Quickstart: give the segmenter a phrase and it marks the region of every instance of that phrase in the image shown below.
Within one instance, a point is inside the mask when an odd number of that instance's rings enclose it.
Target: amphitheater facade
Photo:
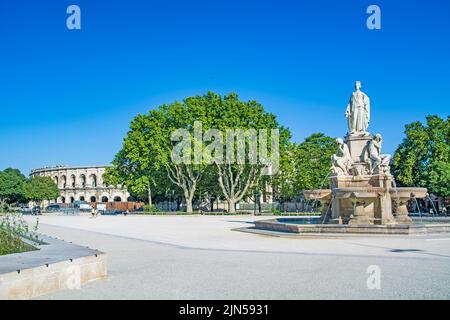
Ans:
[[[55,166],[36,169],[31,171],[31,176],[38,176],[51,177],[57,185],[60,191],[60,197],[50,202],[53,203],[72,203],[75,201],[84,201],[92,203],[99,202],[119,202],[128,201],[130,196],[125,186],[112,186],[104,184],[103,176],[107,166],[85,166],[79,167]]]

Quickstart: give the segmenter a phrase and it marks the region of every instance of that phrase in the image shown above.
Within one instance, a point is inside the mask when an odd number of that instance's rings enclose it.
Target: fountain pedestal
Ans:
[[[332,210],[332,217],[336,222],[340,217],[344,223],[357,224],[387,224],[396,223],[392,213],[391,196],[390,192],[391,188],[392,178],[390,175],[382,174],[380,175],[350,176],[337,176],[331,177],[332,193],[333,197]]]
[[[407,224],[411,223],[412,220],[411,219],[408,215],[409,213],[407,208],[408,202],[409,199],[404,198],[397,201],[396,216],[396,221],[399,223],[403,224]]]
[[[362,136],[348,135],[347,135],[345,139],[345,143],[346,143],[349,149],[352,159],[355,163],[362,163],[365,161],[365,157],[367,153],[367,147],[369,143],[372,139],[372,136],[370,134]]]
[[[371,219],[371,214],[366,212],[366,201],[363,199],[352,198],[351,201],[354,207],[354,212],[350,216],[349,224],[369,224],[373,223],[373,219]]]

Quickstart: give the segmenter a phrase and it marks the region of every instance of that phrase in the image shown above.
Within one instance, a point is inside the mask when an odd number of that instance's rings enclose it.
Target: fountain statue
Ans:
[[[391,174],[389,164],[391,159],[390,155],[382,154],[382,137],[379,133],[372,136],[368,129],[370,121],[370,100],[367,94],[361,92],[361,82],[357,81],[355,85],[356,91],[352,93],[346,112],[349,130],[345,138],[336,138],[337,152],[331,159],[330,190],[311,190],[303,192],[306,198],[320,201],[323,208],[331,208],[331,215],[328,209],[322,211],[323,217],[323,222],[328,223],[359,225],[384,225],[400,223],[405,224],[410,223],[406,204],[411,197],[422,198],[427,197],[427,190],[423,188],[399,188],[393,187],[393,178]],[[396,210],[394,215],[393,206]]]
[[[351,158],[350,152],[348,147],[344,142],[342,138],[337,138],[336,142],[338,146],[338,150],[336,154],[332,156],[332,160],[333,164],[331,169],[333,174],[338,175],[348,175],[348,172],[353,162]]]
[[[381,134],[376,134],[369,143],[368,148],[368,153],[370,161],[369,163],[370,173],[373,174],[378,170],[377,173],[383,172],[385,173],[390,172],[389,166],[391,155],[382,155],[381,152],[382,137]]]
[[[361,91],[361,82],[356,80],[355,87],[355,91],[350,98],[350,101],[347,107],[346,114],[348,121],[349,133],[353,134],[357,134],[368,135],[367,129],[369,125],[370,119],[370,99],[366,94]]]

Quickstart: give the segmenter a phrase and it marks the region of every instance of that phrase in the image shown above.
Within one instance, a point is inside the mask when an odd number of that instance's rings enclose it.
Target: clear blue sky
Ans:
[[[427,114],[450,115],[450,0],[386,1],[377,0],[307,1],[185,0],[181,1],[123,0],[107,1],[99,0],[11,1],[1,0],[0,7],[0,169],[12,166],[28,173],[31,168],[56,164],[79,165],[108,164],[120,147],[130,121],[136,114],[146,112],[162,103],[211,90],[223,94],[236,91],[242,99],[256,99],[278,116],[280,122],[291,129],[294,141],[301,141],[312,133],[320,131],[334,137],[346,134],[345,108],[355,80],[362,80],[364,90],[372,99],[372,120],[370,131],[383,133],[385,143],[384,152],[392,153],[403,138],[404,125],[416,120],[424,120]],[[82,31],[69,31],[66,27],[66,7],[71,4],[79,5],[82,12]],[[366,8],[371,4],[380,5],[382,12],[382,29],[374,32],[366,28]]]

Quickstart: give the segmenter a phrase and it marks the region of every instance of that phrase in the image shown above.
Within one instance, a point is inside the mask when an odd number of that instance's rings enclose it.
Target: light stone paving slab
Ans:
[[[314,299],[450,299],[450,241],[436,241],[449,236],[390,236],[327,238],[279,238],[231,231],[235,228],[248,227],[254,219],[267,219],[267,217],[235,216],[191,216],[171,217],[149,216],[117,216],[92,219],[85,217],[40,217],[41,232],[69,241],[108,253],[108,280],[86,285],[80,290],[60,292],[42,297],[52,299]],[[371,265],[378,265],[381,271],[381,290],[371,290],[367,288],[367,268]]]
[[[265,220],[271,217],[235,216],[104,216],[93,219],[89,217],[74,216],[54,217],[39,217],[41,224],[72,228],[118,236],[149,241],[183,247],[202,249],[277,252],[312,254],[366,255],[375,256],[381,255],[396,257],[395,253],[390,252],[391,249],[409,249],[412,242],[418,251],[407,252],[404,256],[421,257],[426,257],[422,249],[426,246],[422,240],[428,237],[424,235],[410,236],[350,236],[337,239],[328,237],[304,237],[301,241],[297,239],[275,238],[233,231],[233,229],[252,226],[254,220]],[[436,246],[434,255],[446,257],[450,257],[450,248]],[[361,246],[371,247],[373,250],[360,251]],[[34,220],[34,217],[26,217],[30,220]]]

